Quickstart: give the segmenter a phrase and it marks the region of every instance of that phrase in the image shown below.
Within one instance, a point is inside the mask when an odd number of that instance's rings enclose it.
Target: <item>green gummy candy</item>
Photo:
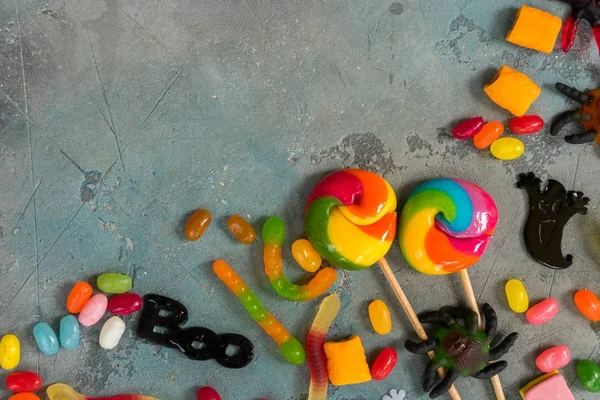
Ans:
[[[106,293],[117,294],[125,293],[129,291],[132,286],[132,282],[131,278],[125,275],[117,273],[106,273],[99,276],[97,280],[97,285],[100,290]]]
[[[264,244],[273,245],[273,244],[281,246],[283,243],[285,235],[285,226],[283,221],[281,218],[274,216],[270,216],[266,221],[263,227],[262,233],[263,239]]]
[[[579,361],[576,369],[578,378],[582,386],[588,391],[592,392],[596,392],[600,391],[600,366],[592,360],[587,359]]]
[[[300,365],[304,363],[306,357],[304,349],[301,343],[295,337],[291,337],[289,340],[279,345],[279,351],[287,361],[291,363],[296,365]]]

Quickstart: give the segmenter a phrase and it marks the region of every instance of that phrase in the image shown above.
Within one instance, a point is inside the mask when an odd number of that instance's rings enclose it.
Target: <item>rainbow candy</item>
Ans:
[[[494,201],[490,195],[475,184],[459,179],[434,179],[420,185],[409,197],[401,213],[399,231],[399,241],[401,250],[407,262],[415,269],[422,273],[438,275],[455,273],[476,263],[486,250],[498,221],[498,211]]]
[[[71,387],[67,385],[58,383],[60,384],[53,384],[47,388],[47,395],[49,400],[158,400],[157,398],[139,395],[133,395],[129,394],[125,395],[118,395],[106,397],[91,397],[83,395],[77,392]]]
[[[341,305],[338,295],[334,293],[324,298],[314,320],[308,335],[306,345],[308,362],[310,374],[310,384],[308,400],[325,400],[327,397],[328,382],[327,360],[324,349],[325,339],[330,326],[339,313]]]
[[[279,321],[263,307],[259,299],[245,283],[225,261],[218,260],[213,263],[213,270],[217,276],[231,291],[242,303],[251,316],[278,345],[280,352],[287,361],[293,364],[299,365],[304,363],[306,355],[300,342],[287,331]]]
[[[388,182],[378,175],[368,171],[356,169],[343,169],[327,175],[314,187],[308,198],[305,208],[305,224],[308,239],[320,255],[331,263],[345,269],[358,270],[371,266],[385,256],[391,246],[396,230],[396,196]]]
[[[263,227],[263,240],[264,244],[263,257],[265,268],[265,272],[269,279],[271,285],[280,296],[291,301],[309,301],[321,295],[330,288],[337,278],[337,273],[333,268],[327,267],[320,270],[306,285],[295,285],[287,279],[283,270],[283,263],[281,255],[285,232],[285,226],[283,220],[277,216],[273,216],[268,218]]]

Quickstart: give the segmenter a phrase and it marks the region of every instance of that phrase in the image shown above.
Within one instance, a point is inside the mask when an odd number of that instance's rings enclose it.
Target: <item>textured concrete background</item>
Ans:
[[[16,332],[22,343],[21,369],[39,370],[46,383],[65,382],[90,395],[136,391],[168,400],[195,398],[197,387],[211,384],[227,399],[304,399],[308,390],[308,368],[284,363],[276,348],[211,272],[210,265],[215,258],[225,258],[254,289],[266,305],[297,337],[304,339],[319,302],[294,304],[276,297],[262,271],[260,242],[248,247],[235,242],[224,227],[224,219],[233,212],[249,216],[257,228],[268,215],[282,215],[289,227],[288,245],[303,233],[302,206],[308,191],[324,173],[345,166],[364,168],[383,174],[397,190],[401,202],[420,181],[439,176],[458,176],[478,183],[494,195],[502,215],[496,236],[485,256],[470,272],[478,298],[496,307],[503,333],[515,330],[521,334],[501,377],[509,399],[518,399],[517,388],[538,375],[534,362],[539,350],[558,343],[570,346],[574,360],[591,357],[600,362],[600,326],[581,317],[571,300],[574,290],[586,287],[599,294],[600,226],[599,146],[573,146],[544,132],[524,139],[527,151],[519,161],[502,162],[464,142],[455,141],[447,135],[454,121],[474,114],[507,122],[509,115],[489,101],[481,89],[502,63],[525,72],[545,89],[531,111],[549,118],[573,105],[551,87],[558,80],[582,88],[599,86],[600,70],[589,27],[583,26],[571,53],[541,54],[511,45],[503,40],[520,0],[391,1],[139,0],[54,1],[0,0],[0,333]],[[80,347],[51,357],[40,355],[33,342],[32,327],[41,320],[57,326],[69,288],[77,279],[90,280],[106,270],[132,275],[137,293],[160,293],[182,300],[190,311],[190,323],[222,332],[246,333],[257,344],[255,361],[243,370],[225,370],[212,361],[191,361],[172,350],[142,343],[134,337],[135,318],[127,318],[128,329],[118,349],[106,352],[96,344],[101,324],[84,329]],[[378,399],[392,388],[407,390],[409,400],[426,399],[420,388],[426,359],[403,351],[402,341],[415,336],[377,267],[359,273],[342,272],[334,287],[344,306],[329,334],[330,340],[360,334],[370,359],[385,345],[399,348],[399,362],[391,378],[358,386],[330,388],[331,399]],[[570,270],[555,272],[532,261],[525,251],[521,233],[527,205],[525,193],[515,188],[515,174],[531,170],[583,191],[593,200],[587,217],[575,216],[565,233],[564,248],[576,257]],[[388,257],[417,312],[465,301],[457,276],[425,277],[409,268],[394,245]],[[502,287],[508,278],[522,278],[533,302],[555,295],[562,305],[557,319],[535,328],[508,309]],[[384,338],[371,333],[366,306],[374,298],[382,298],[393,308],[394,332]],[[181,235],[189,211],[202,207],[212,210],[214,222],[200,242],[189,244]],[[492,399],[491,383],[461,378],[456,385],[464,400]],[[574,362],[562,370],[578,399],[594,399],[578,385]],[[558,1],[534,0],[528,3],[564,17],[569,8]],[[287,251],[287,275],[302,276]]]

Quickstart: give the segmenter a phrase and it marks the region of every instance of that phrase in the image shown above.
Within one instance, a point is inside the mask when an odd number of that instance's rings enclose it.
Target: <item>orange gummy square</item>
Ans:
[[[501,107],[506,109],[516,116],[523,116],[541,93],[541,89],[526,75],[518,71],[512,69],[506,66],[502,66],[494,78],[484,88],[485,93],[497,104]]]
[[[336,342],[328,342],[324,344],[324,349],[327,359],[327,365],[329,377],[332,384],[337,386],[362,383],[370,381],[371,377],[364,350],[361,340],[358,336],[351,336],[349,339]]]
[[[506,40],[510,42],[518,45],[545,53],[551,53],[561,29],[562,23],[560,18],[547,12],[531,7],[523,5],[518,11],[514,25],[507,35]]]

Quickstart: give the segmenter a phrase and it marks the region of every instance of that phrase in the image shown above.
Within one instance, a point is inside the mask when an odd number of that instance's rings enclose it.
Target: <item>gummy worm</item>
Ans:
[[[258,298],[246,284],[226,262],[222,260],[218,260],[213,263],[213,271],[218,277],[242,303],[251,316],[278,345],[280,352],[287,361],[293,364],[299,365],[305,362],[305,352],[300,342],[288,332],[282,324],[276,320],[274,316],[265,309]]]
[[[118,395],[106,397],[91,397],[83,395],[77,392],[71,387],[67,385],[58,383],[60,384],[53,384],[47,388],[47,393],[49,400],[158,400],[157,398],[139,395],[125,394],[127,395]]]
[[[332,264],[348,270],[359,270],[369,267],[384,257],[389,250],[396,232],[396,196],[388,182],[380,176],[368,171],[356,169],[343,169],[325,176],[312,190],[307,200],[305,208],[305,221],[307,237],[317,252]]]
[[[434,179],[420,185],[409,197],[401,213],[399,231],[399,241],[401,250],[406,260],[413,268],[422,273],[438,275],[454,273],[475,264],[486,250],[498,221],[498,210],[492,197],[482,189],[470,182],[459,179]]]
[[[307,351],[307,357],[310,373],[310,384],[308,400],[325,400],[327,396],[328,382],[327,361],[323,346],[325,342],[327,332],[331,324],[338,314],[340,309],[340,300],[337,294],[334,293],[324,298],[308,334],[306,345]]]
[[[263,240],[264,244],[263,259],[265,267],[265,272],[269,279],[271,285],[276,292],[283,298],[293,301],[309,301],[319,296],[331,287],[337,278],[337,273],[333,268],[327,267],[321,270],[305,285],[295,285],[287,279],[283,270],[283,263],[281,255],[285,232],[285,226],[283,220],[277,216],[273,216],[268,218],[263,227]]]

